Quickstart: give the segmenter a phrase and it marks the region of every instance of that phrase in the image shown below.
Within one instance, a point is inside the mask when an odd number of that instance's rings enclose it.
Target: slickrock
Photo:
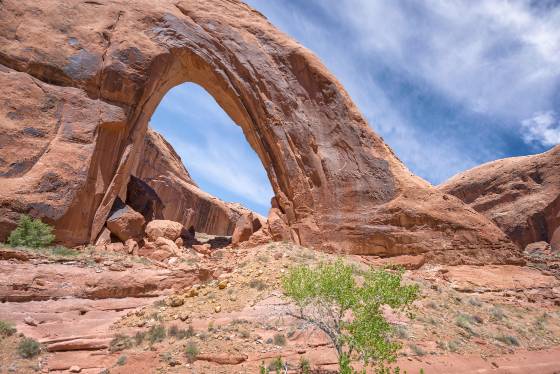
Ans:
[[[313,54],[275,28],[266,18],[242,2],[226,0],[199,1],[139,0],[130,3],[113,0],[99,2],[75,0],[61,1],[3,0],[0,21],[0,119],[0,141],[8,146],[0,148],[0,240],[4,240],[19,213],[29,213],[55,225],[57,238],[68,246],[96,241],[117,197],[125,200],[126,186],[142,155],[149,119],[167,90],[186,81],[202,85],[241,128],[266,169],[278,204],[278,212],[293,242],[326,251],[389,256],[425,253],[427,261],[482,264],[516,261],[515,245],[489,220],[457,199],[444,194],[411,173],[379,136],[375,134],[339,82]],[[165,195],[152,185],[160,197]]]
[[[451,194],[459,198],[494,221],[512,240],[522,248],[532,242],[545,241],[552,244],[555,250],[560,250],[560,145],[544,153],[530,156],[508,158],[495,161],[482,165],[457,175],[438,187],[442,192]]]

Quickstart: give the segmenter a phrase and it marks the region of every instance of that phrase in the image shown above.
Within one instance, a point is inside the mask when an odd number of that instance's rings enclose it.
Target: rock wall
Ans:
[[[507,158],[488,163],[459,174],[438,187],[441,191],[456,196],[492,220],[517,244],[523,248],[530,243],[539,241],[554,242],[554,246],[560,251],[560,144],[544,153],[530,156]]]
[[[137,165],[132,174],[148,184],[157,194],[164,206],[162,213],[164,219],[180,222],[187,227],[193,226],[197,232],[203,232],[216,235],[232,235],[238,220],[245,214],[252,212],[238,204],[227,203],[201,190],[192,179],[180,158],[169,143],[158,133],[152,129],[148,129]],[[264,223],[265,218],[261,217]]]
[[[188,81],[202,85],[240,127],[265,167],[277,200],[276,223],[282,222],[292,241],[326,251],[384,255],[426,253],[428,260],[461,263],[507,262],[516,259],[514,245],[494,224],[456,198],[445,195],[409,171],[371,128],[335,77],[326,69],[316,56],[278,30],[259,13],[237,0],[143,0],[65,1],[3,0],[0,4],[0,111],[2,144],[13,143],[0,149],[3,168],[0,183],[3,236],[19,212],[30,212],[55,224],[58,237],[68,245],[96,240],[117,196],[124,200],[132,167],[138,161],[151,115],[166,92],[175,85]]]

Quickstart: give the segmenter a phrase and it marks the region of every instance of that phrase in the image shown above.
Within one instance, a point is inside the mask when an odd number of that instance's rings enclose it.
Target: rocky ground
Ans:
[[[0,350],[0,373],[52,372],[113,373],[147,372],[162,373],[256,373],[262,363],[267,367],[279,356],[295,372],[302,361],[309,361],[313,368],[336,369],[336,358],[325,337],[312,327],[287,315],[292,306],[282,297],[280,282],[283,273],[294,264],[315,264],[333,257],[288,243],[273,243],[249,249],[225,247],[206,255],[187,253],[173,264],[164,264],[143,258],[89,248],[78,251],[59,248],[41,251],[0,249],[0,262],[0,319],[14,324],[19,333],[3,338]],[[406,281],[420,284],[422,292],[410,316],[387,312],[388,318],[396,325],[398,338],[404,344],[397,364],[413,373],[422,368],[428,373],[469,373],[476,368],[479,372],[550,373],[560,370],[560,280],[552,273],[537,268],[512,266],[446,266],[424,265],[419,269],[406,271]],[[41,355],[31,359],[22,359],[16,352],[22,334],[41,342]],[[345,259],[362,267],[382,263],[379,259],[352,256]],[[407,264],[422,265],[407,257]]]

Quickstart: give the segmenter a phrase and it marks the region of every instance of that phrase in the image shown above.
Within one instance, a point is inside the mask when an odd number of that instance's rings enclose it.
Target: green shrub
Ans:
[[[77,250],[61,246],[57,246],[51,249],[51,253],[55,256],[68,257],[75,257],[79,255],[80,254]]]
[[[130,337],[125,335],[119,334],[117,334],[111,341],[109,347],[110,352],[116,352],[124,350],[129,348],[132,347],[133,343]]]
[[[137,346],[142,344],[144,341],[147,333],[139,331],[134,335],[134,341]]]
[[[10,233],[8,240],[9,245],[13,247],[17,247],[19,246],[24,247],[39,248],[48,246],[54,241],[55,237],[53,233],[53,227],[44,223],[39,219],[34,219],[26,215],[21,215],[17,228]]]
[[[152,344],[163,341],[165,339],[166,335],[166,331],[164,326],[163,325],[159,325],[157,326],[153,326],[149,329],[147,333],[148,337],[148,341]]]
[[[286,339],[284,335],[282,334],[275,334],[273,338],[273,341],[275,345],[280,346],[285,346],[286,344]]]
[[[116,364],[120,366],[124,366],[125,365],[127,361],[127,357],[123,355],[121,355],[118,359],[116,363]]]
[[[17,351],[19,355],[23,358],[31,358],[37,356],[40,352],[40,344],[35,340],[31,338],[24,338],[19,344],[17,348]]]
[[[195,342],[191,341],[189,341],[186,346],[185,351],[186,356],[188,361],[192,363],[193,362],[195,361],[199,353],[199,351],[198,347]]]
[[[299,363],[298,367],[299,371],[303,374],[309,374],[311,371],[311,366],[309,360],[304,357],[301,357]]]
[[[518,346],[520,345],[518,340],[516,337],[507,335],[498,335],[500,336],[496,336],[495,339],[505,344],[512,346]]]
[[[16,333],[17,330],[16,329],[13,325],[8,322],[0,320],[0,338],[5,337],[11,336]]]
[[[268,371],[275,371],[276,373],[280,373],[284,368],[284,363],[281,357],[278,357],[272,361],[268,366]]]
[[[405,270],[391,271],[383,269],[359,272],[363,282],[356,283],[354,266],[344,264],[340,259],[332,264],[321,263],[315,270],[303,264],[290,269],[283,279],[283,287],[285,295],[292,299],[299,308],[299,313],[293,315],[321,329],[329,338],[335,347],[339,361],[340,372],[352,373],[350,362],[353,353],[362,360],[364,366],[374,363],[381,365],[385,362],[393,362],[396,358],[396,353],[402,345],[392,339],[396,329],[385,319],[381,308],[386,305],[396,310],[405,310],[417,298],[419,289],[417,285],[402,285],[402,276]],[[352,319],[344,318],[352,314]]]

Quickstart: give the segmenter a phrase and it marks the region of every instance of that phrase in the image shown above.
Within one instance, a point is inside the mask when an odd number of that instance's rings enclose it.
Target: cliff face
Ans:
[[[312,53],[274,27],[267,19],[244,3],[233,0],[192,1],[184,0],[87,1],[75,0],[5,0],[0,3],[0,145],[0,210],[0,240],[4,239],[20,213],[30,213],[54,224],[58,238],[68,246],[94,241],[100,233],[117,197],[124,201],[130,176],[144,143],[150,117],[168,89],[187,81],[199,84],[208,91],[239,126],[264,165],[275,193],[275,226],[294,242],[325,251],[386,256],[425,253],[429,261],[472,263],[508,262],[516,258],[514,244],[489,220],[456,198],[449,197],[410,173],[379,136],[375,134],[339,82]],[[186,212],[172,206],[182,218],[206,227],[221,226],[220,230],[229,231],[219,214],[188,218]],[[189,205],[209,204],[198,192]],[[162,181],[158,191],[169,198],[177,191],[161,192],[171,184]],[[185,191],[196,187],[182,178]]]
[[[232,235],[236,224],[240,217],[252,212],[238,204],[227,203],[201,190],[192,179],[180,158],[169,143],[158,133],[151,129],[148,129],[137,167],[132,174],[147,183],[157,194],[164,206],[162,214],[164,219],[180,222],[187,227],[193,226],[197,232],[219,235]]]
[[[451,194],[459,198],[494,221],[511,239],[521,247],[536,241],[546,241],[552,244],[556,249],[560,249],[560,145],[544,153],[530,156],[508,158],[499,160],[482,165],[455,176],[438,187],[443,192]]]

